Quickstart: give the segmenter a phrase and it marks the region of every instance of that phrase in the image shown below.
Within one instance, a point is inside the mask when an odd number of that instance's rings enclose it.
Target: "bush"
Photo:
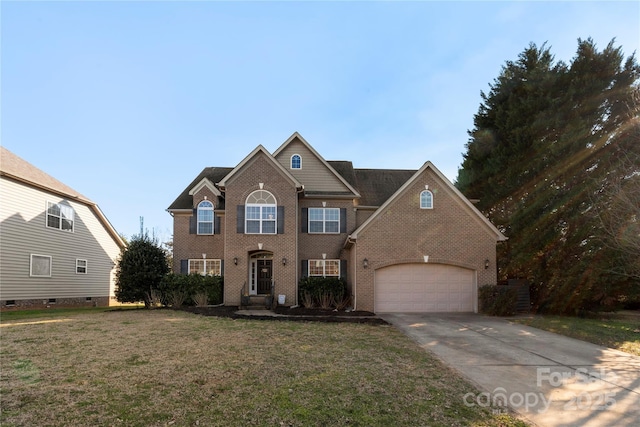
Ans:
[[[310,308],[315,306],[319,306],[326,309],[341,306],[347,297],[347,290],[346,283],[342,278],[328,277],[302,277],[299,283],[299,299],[305,307]]]
[[[517,291],[515,288],[504,286],[488,285],[484,285],[479,288],[479,309],[482,313],[495,316],[510,316],[516,314],[517,296]]]
[[[178,307],[183,304],[192,305],[206,305],[204,304],[214,305],[221,304],[223,297],[223,285],[224,279],[220,276],[203,276],[195,273],[187,275],[182,275],[170,273],[165,276],[160,284],[160,288],[163,304],[170,306]]]

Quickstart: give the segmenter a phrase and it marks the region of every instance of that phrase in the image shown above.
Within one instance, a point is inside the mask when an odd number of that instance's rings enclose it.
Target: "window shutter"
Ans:
[[[197,209],[193,209],[193,213],[191,217],[190,216],[189,230],[189,234],[197,234]]]
[[[347,276],[347,260],[342,260],[341,258],[340,263],[340,278],[346,280]]]
[[[284,234],[285,215],[284,214],[284,206],[277,206],[277,234]]]
[[[308,260],[302,260],[301,263],[301,277],[308,277]]]
[[[303,233],[307,233],[308,231],[308,208],[302,208],[301,217],[301,232]]]
[[[221,261],[221,273],[220,271],[221,276],[224,276],[224,271],[225,263],[223,258]]]
[[[220,226],[221,222],[220,216],[215,216],[214,219],[214,234],[221,234]]]
[[[245,206],[243,205],[237,205],[237,233],[245,233]]]
[[[180,263],[180,274],[188,274],[188,260],[181,260]]]
[[[346,208],[340,208],[340,233],[346,233],[347,231]]]

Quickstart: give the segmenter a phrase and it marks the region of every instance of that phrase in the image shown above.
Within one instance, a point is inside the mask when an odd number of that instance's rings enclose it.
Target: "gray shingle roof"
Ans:
[[[192,196],[189,195],[189,191],[203,179],[205,178],[209,179],[212,183],[216,184],[222,180],[225,176],[231,172],[234,168],[226,167],[207,167],[195,178],[175,200],[169,207],[168,210],[179,209],[192,209],[193,205]],[[216,209],[224,209],[224,199],[219,197],[216,205]]]

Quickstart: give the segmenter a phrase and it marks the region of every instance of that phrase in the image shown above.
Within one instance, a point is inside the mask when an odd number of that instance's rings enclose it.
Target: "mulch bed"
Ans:
[[[380,325],[389,324],[372,313],[367,311],[341,311],[299,307],[293,308],[278,306],[273,312],[287,316],[253,315],[250,316],[237,313],[239,307],[235,306],[199,307],[192,307],[187,306],[179,308],[180,310],[205,316],[225,317],[235,319],[246,319],[286,321],[309,321],[339,323],[360,323]]]

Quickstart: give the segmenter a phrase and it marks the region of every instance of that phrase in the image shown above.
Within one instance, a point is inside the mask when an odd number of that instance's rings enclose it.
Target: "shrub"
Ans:
[[[170,273],[165,276],[160,285],[160,290],[162,293],[162,300],[165,305],[169,305],[177,307],[183,304],[194,305],[214,305],[222,303],[223,293],[223,277],[219,276],[203,276],[195,273],[187,275],[181,275]]]
[[[517,296],[517,292],[515,288],[504,286],[488,285],[484,285],[479,288],[479,306],[480,312],[490,315],[497,316],[508,316],[516,314]]]
[[[338,301],[343,301],[347,293],[346,283],[343,279],[334,277],[302,277],[299,283],[299,299],[305,307],[319,306],[323,308],[329,308],[336,307]]]

